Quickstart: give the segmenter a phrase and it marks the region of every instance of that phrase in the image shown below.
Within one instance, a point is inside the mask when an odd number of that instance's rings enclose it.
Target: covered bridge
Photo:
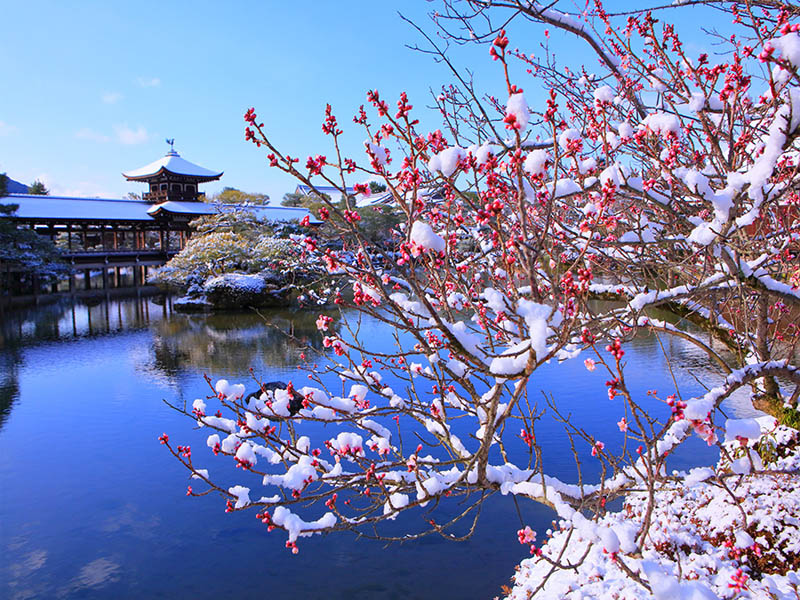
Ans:
[[[198,184],[219,179],[222,174],[188,162],[171,149],[164,157],[141,168],[123,174],[128,180],[146,183],[149,187],[140,200],[133,199],[87,198],[44,195],[13,194],[0,198],[0,203],[18,205],[17,211],[5,218],[12,219],[20,227],[28,227],[51,239],[73,271],[68,281],[53,285],[48,291],[73,291],[80,289],[119,287],[126,285],[138,286],[146,281],[148,267],[162,265],[183,248],[190,234],[189,222],[194,218],[236,208],[241,210],[243,205],[226,205],[206,203]],[[0,265],[0,289],[12,295],[35,295],[45,292],[32,275],[16,270],[12,264]],[[245,206],[261,218],[277,221],[301,220],[308,215],[312,222],[318,221],[306,209],[268,206]],[[92,284],[92,274],[99,275]]]

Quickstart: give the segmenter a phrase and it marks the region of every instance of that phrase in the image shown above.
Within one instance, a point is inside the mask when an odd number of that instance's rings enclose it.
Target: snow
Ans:
[[[409,504],[409,498],[407,495],[400,493],[393,493],[389,495],[387,502],[384,505],[384,514],[387,515],[391,514],[390,519],[394,520],[399,513],[398,511]]]
[[[15,204],[19,206],[12,218],[30,219],[76,219],[101,221],[110,220],[144,221],[152,223],[153,219],[147,212],[153,205],[143,201],[116,199],[84,198],[44,195],[12,194],[4,197],[4,202]]]
[[[474,157],[479,167],[483,165],[488,161],[490,156],[496,156],[500,153],[501,149],[499,146],[492,144],[487,141],[479,146],[474,145],[469,147],[466,151]]]
[[[681,125],[678,117],[672,114],[661,112],[657,112],[648,115],[642,122],[639,127],[648,130],[653,133],[666,137],[679,134],[681,130]]]
[[[250,488],[245,487],[238,485],[228,488],[228,492],[232,495],[236,497],[235,509],[242,508],[251,503],[249,496]]]
[[[681,482],[681,474],[657,487],[651,505],[647,489],[629,493],[621,510],[603,514],[594,520],[553,500],[561,517],[538,549],[545,558],[534,557],[523,560],[514,576],[514,585],[508,598],[512,600],[528,599],[531,591],[538,590],[535,598],[545,600],[568,598],[601,598],[675,600],[707,600],[733,597],[752,600],[764,598],[795,599],[794,585],[800,581],[792,563],[800,550],[797,540],[800,533],[800,499],[794,475],[785,475],[782,471],[795,472],[800,464],[800,448],[796,445],[797,431],[782,427],[774,429],[774,419],[758,419],[764,434],[787,445],[785,456],[765,467],[755,460],[757,467],[775,470],[772,474],[746,475],[749,469],[742,469],[743,478],[727,478],[735,497],[722,489],[716,481],[707,481],[716,471],[710,467],[695,469]],[[739,568],[748,576],[755,557],[780,567],[758,577],[748,577],[746,588],[734,594],[730,585]],[[648,513],[652,521],[641,548],[636,546],[634,537]],[[623,571],[617,560],[624,562],[626,568],[639,575],[650,588],[649,592]],[[538,483],[523,481],[500,488],[538,487]],[[575,567],[552,570],[552,559]],[[722,473],[729,467],[721,459],[717,467]],[[525,474],[509,474],[516,479]]]
[[[514,115],[518,129],[522,132],[527,128],[530,118],[530,110],[523,94],[521,93],[510,94],[507,102],[506,115]]]
[[[466,157],[466,150],[457,146],[453,146],[441,151],[429,160],[428,167],[432,172],[439,172],[446,177],[450,177],[456,170],[460,161]]]
[[[633,127],[627,122],[620,122],[618,125],[618,132],[621,137],[625,139],[629,139],[633,137],[634,133]]]
[[[278,475],[265,474],[263,478],[262,485],[274,485],[294,490],[302,490],[307,484],[309,480],[313,481],[318,479],[318,470],[312,465],[313,457],[306,455],[301,455],[295,464],[290,467],[284,474]]]
[[[690,99],[688,103],[688,109],[695,113],[699,113],[705,106],[706,99],[704,94],[700,92],[693,92]]]
[[[436,252],[445,252],[445,242],[443,238],[434,232],[430,225],[421,221],[415,221],[411,227],[410,236],[410,240],[418,251],[417,257],[421,251],[429,250]]]
[[[558,145],[562,150],[567,151],[570,143],[581,139],[581,133],[579,130],[572,128],[568,128],[561,133],[558,137]]]
[[[792,66],[796,68],[800,67],[800,35],[795,32],[791,32],[781,37],[771,40],[771,45],[780,52],[780,56],[787,61]]]
[[[317,533],[321,533],[321,530],[328,529],[334,526],[337,520],[335,515],[331,512],[326,513],[319,519],[308,523],[284,506],[277,506],[272,513],[271,518],[272,523],[285,529],[289,533],[288,540],[290,543],[296,541],[298,537],[307,537]]]
[[[493,358],[490,364],[490,370],[492,374],[506,376],[515,375],[522,372],[525,368],[529,360],[530,354],[530,341],[524,341],[509,348],[500,356]]]
[[[686,418],[690,420],[704,421],[714,407],[714,402],[712,398],[706,397],[689,401],[684,411]]]
[[[254,274],[232,273],[225,273],[225,274],[209,278],[204,284],[204,290],[209,291],[218,288],[232,288],[243,292],[254,293],[262,293],[266,288],[266,284],[264,280],[261,276]]]
[[[611,87],[606,85],[607,86],[602,86],[596,89],[593,94],[595,103],[595,108],[598,110],[602,109],[603,103],[612,103],[616,95],[615,91]]]
[[[202,181],[209,181],[220,178],[224,172],[216,172],[199,166],[184,159],[175,151],[170,151],[163,157],[138,169],[122,173],[128,179],[141,179],[148,178],[157,174],[162,170],[179,175],[184,175],[197,178]]]
[[[541,176],[545,174],[546,170],[546,164],[550,157],[546,150],[538,149],[532,151],[526,156],[523,167],[527,173],[533,176]]]
[[[386,148],[377,144],[372,143],[370,140],[365,140],[364,145],[368,149],[369,153],[373,156],[375,160],[378,165],[383,166],[388,163],[388,152]]]
[[[614,163],[602,171],[599,178],[601,185],[606,185],[609,183],[613,183],[616,187],[620,187],[626,182],[627,178],[630,173],[628,168],[626,166],[619,163]]]
[[[748,419],[727,419],[725,425],[725,443],[734,441],[739,437],[751,440],[758,439],[761,434],[761,428],[759,422],[753,418]]]
[[[154,205],[149,202],[125,199],[69,197],[65,196],[12,194],[4,198],[6,202],[20,205],[13,218],[36,219],[69,219],[95,221],[104,221],[115,220],[154,223],[159,214],[164,213],[199,216],[215,214],[220,211],[247,210],[263,220],[284,222],[294,220],[301,220],[308,215],[311,223],[322,222],[305,208],[273,206],[247,206],[236,204],[211,204],[203,202],[169,201]]]
[[[735,547],[742,549],[748,548],[753,546],[755,542],[751,536],[744,530],[740,530],[735,533]]]
[[[561,198],[582,192],[580,185],[570,178],[562,178],[555,181],[549,182],[546,185],[546,189],[552,194],[554,198]]]

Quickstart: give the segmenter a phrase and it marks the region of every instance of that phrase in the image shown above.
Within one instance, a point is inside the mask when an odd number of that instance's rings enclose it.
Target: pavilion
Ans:
[[[74,272],[67,282],[61,285],[53,284],[49,292],[87,290],[93,289],[92,275],[101,272],[94,285],[106,289],[124,286],[123,275],[132,272],[132,284],[137,287],[147,281],[148,267],[163,265],[184,247],[190,234],[189,222],[197,217],[235,209],[250,210],[262,219],[276,221],[302,220],[307,215],[312,223],[320,223],[307,209],[269,206],[225,205],[208,203],[199,189],[200,184],[218,180],[224,173],[207,169],[182,158],[172,147],[165,156],[143,167],[123,173],[126,180],[148,184],[148,189],[140,200],[132,198],[88,198],[12,193],[0,199],[0,203],[18,205],[17,210],[9,217],[21,227],[29,227],[52,240]],[[11,264],[0,265],[0,289],[11,295],[38,295],[45,292],[31,274],[15,271]],[[83,282],[76,282],[76,272],[83,274]]]

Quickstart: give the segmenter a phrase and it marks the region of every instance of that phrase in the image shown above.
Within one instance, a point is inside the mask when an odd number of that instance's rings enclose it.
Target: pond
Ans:
[[[208,395],[203,376],[248,382],[250,367],[263,380],[296,378],[301,348],[278,330],[291,332],[295,339],[321,347],[314,323],[317,313],[281,312],[188,316],[172,312],[170,299],[137,297],[90,305],[56,304],[1,315],[0,340],[0,598],[209,598],[227,594],[281,598],[493,598],[528,550],[515,541],[522,520],[544,534],[554,515],[544,507],[496,495],[486,503],[474,537],[458,544],[435,537],[393,546],[343,533],[303,539],[297,557],[285,550],[283,532],[268,533],[250,510],[226,515],[221,497],[186,497],[187,473],[156,440],[163,431],[178,441],[195,435],[193,423],[166,406],[163,400],[178,404]],[[582,424],[612,436],[619,416],[610,406],[600,379],[588,385],[582,358],[543,369],[532,385],[551,395]],[[675,388],[656,339],[642,338],[627,346],[629,384],[638,394],[655,387],[665,396]],[[707,379],[704,357],[685,345],[663,342],[683,395],[701,391],[699,380]],[[537,430],[551,472],[574,481],[575,465],[559,425],[546,418]],[[695,439],[672,458],[674,468],[713,460],[715,452]],[[371,339],[389,338],[385,326],[370,321],[364,324]],[[401,515],[393,526],[400,532],[416,524],[421,515]]]

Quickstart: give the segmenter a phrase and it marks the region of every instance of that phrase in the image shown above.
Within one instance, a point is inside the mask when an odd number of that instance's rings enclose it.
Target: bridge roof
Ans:
[[[155,205],[144,201],[120,199],[83,198],[44,195],[13,194],[0,198],[1,204],[15,204],[19,206],[12,218],[36,221],[129,221],[154,222],[159,215],[199,216],[213,214],[221,210],[247,209],[253,212],[261,219],[280,221],[301,220],[308,215],[311,223],[321,223],[306,208],[299,208],[274,206],[226,204],[222,205],[199,202],[184,202],[170,201]]]
[[[174,174],[192,178],[198,181],[210,181],[218,179],[222,176],[223,172],[215,172],[190,162],[181,157],[176,151],[170,150],[165,156],[149,164],[137,169],[122,174],[129,180],[147,180],[165,171]]]
[[[46,195],[11,194],[0,199],[3,204],[15,204],[20,206],[12,216],[19,219],[40,220],[89,220],[152,221],[152,217],[146,212],[152,205],[144,201],[121,199],[84,198]]]

